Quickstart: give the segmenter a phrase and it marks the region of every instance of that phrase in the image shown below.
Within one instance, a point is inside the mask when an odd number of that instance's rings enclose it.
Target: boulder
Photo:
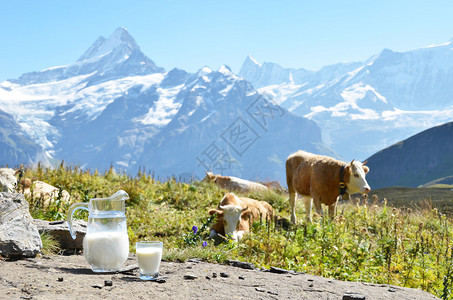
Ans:
[[[29,212],[29,206],[23,195],[18,193],[0,192],[0,256],[13,258],[34,257],[39,253],[42,247],[42,243],[40,235]]]
[[[83,249],[83,240],[86,234],[87,222],[82,220],[73,220],[73,228],[76,233],[76,238],[75,240],[71,237],[68,226],[67,221],[55,221],[51,222],[43,220],[35,219],[34,223],[37,227],[40,234],[44,232],[48,233],[56,239],[59,243],[61,248],[66,250]]]
[[[0,192],[10,192],[14,191],[16,186],[17,180],[14,169],[8,168],[0,168]]]

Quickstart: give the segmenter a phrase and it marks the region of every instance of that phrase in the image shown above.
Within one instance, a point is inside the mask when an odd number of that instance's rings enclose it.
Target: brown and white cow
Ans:
[[[210,237],[214,238],[218,235],[226,236],[227,235],[231,236],[233,240],[238,241],[242,239],[243,235],[250,231],[250,225],[259,220],[271,221],[274,216],[274,212],[272,206],[266,202],[244,197],[239,197],[232,193],[226,193],[216,209],[209,210],[210,216],[217,212],[217,218],[215,222],[211,227],[210,232]]]
[[[265,185],[255,182],[235,177],[231,176],[216,175],[211,172],[206,172],[206,177],[202,180],[205,182],[212,182],[224,189],[230,191],[235,191],[245,193],[243,192],[258,191],[266,191],[269,189]]]
[[[365,176],[369,169],[365,164],[354,160],[349,163],[347,163],[325,156],[317,155],[303,151],[299,151],[290,155],[286,161],[286,173],[291,211],[291,221],[296,224],[296,217],[295,210],[297,193],[303,197],[306,210],[306,220],[311,222],[311,216],[312,198],[314,203],[316,211],[322,215],[322,209],[321,204],[327,205],[330,217],[334,216],[338,196],[341,194],[367,193],[371,190],[365,178]],[[340,194],[340,181],[346,184]]]

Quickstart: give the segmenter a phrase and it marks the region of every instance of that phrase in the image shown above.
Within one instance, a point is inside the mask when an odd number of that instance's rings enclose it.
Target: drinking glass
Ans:
[[[143,280],[156,280],[159,275],[159,269],[162,256],[163,242],[157,241],[140,241],[136,243],[136,252],[139,268],[139,278]]]

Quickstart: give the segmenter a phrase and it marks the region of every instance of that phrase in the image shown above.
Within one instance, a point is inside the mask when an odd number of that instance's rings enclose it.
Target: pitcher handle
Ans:
[[[73,229],[73,224],[72,226],[73,219],[73,215],[77,209],[83,209],[89,211],[88,207],[88,203],[80,202],[81,203],[76,203],[72,204],[68,210],[67,215],[67,220],[70,233],[72,238],[75,239],[76,239],[76,233]]]

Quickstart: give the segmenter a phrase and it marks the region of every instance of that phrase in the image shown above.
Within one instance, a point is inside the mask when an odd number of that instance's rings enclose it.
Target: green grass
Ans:
[[[42,243],[42,247],[41,252],[46,255],[53,254],[57,254],[61,250],[59,242],[50,234],[45,232],[41,234],[40,235]]]
[[[332,220],[315,216],[312,224],[305,224],[301,221],[295,226],[288,226],[289,212],[288,196],[284,193],[268,192],[243,195],[270,202],[276,210],[278,222],[270,224],[255,222],[250,233],[239,243],[228,241],[221,242],[209,240],[209,219],[208,210],[217,206],[225,192],[214,185],[202,182],[187,184],[174,181],[160,182],[146,174],[139,174],[134,178],[108,170],[103,174],[96,171],[91,174],[76,168],[62,168],[55,169],[36,169],[27,171],[26,177],[40,179],[70,192],[73,202],[86,201],[95,197],[106,197],[123,188],[131,197],[127,202],[127,217],[130,248],[134,252],[135,242],[141,240],[160,240],[164,242],[164,259],[174,261],[184,261],[190,258],[201,258],[210,262],[224,262],[227,258],[254,263],[258,268],[274,266],[342,280],[382,283],[422,289],[444,299],[452,299],[453,273],[453,231],[452,220],[427,201],[428,205],[416,205],[408,209],[404,205],[393,207],[379,196],[373,198],[374,203],[368,200],[342,202],[338,206],[336,219]],[[66,212],[68,204],[56,203],[45,209],[40,206],[40,201],[30,201],[32,216],[51,220],[60,219]],[[384,191],[389,199],[394,195],[404,199],[402,190]],[[302,203],[298,201],[297,212],[299,220],[303,220],[305,215]],[[193,226],[199,227],[196,235],[192,230]]]

